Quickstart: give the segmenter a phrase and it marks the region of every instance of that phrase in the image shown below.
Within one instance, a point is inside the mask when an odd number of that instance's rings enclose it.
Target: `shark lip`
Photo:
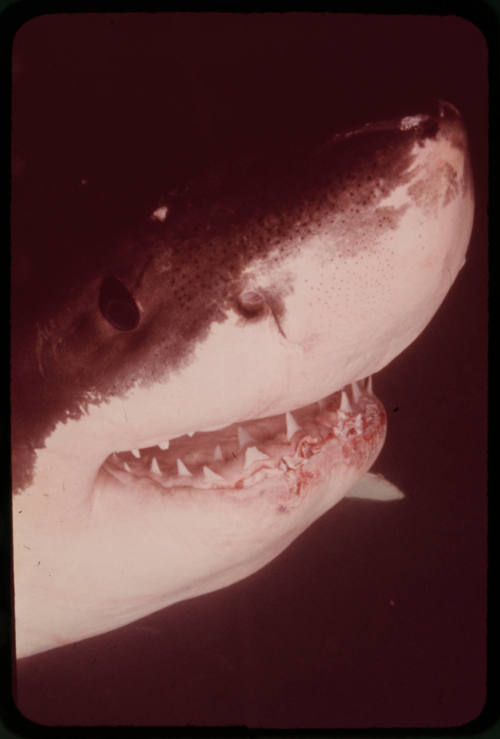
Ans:
[[[362,468],[377,455],[385,435],[385,413],[382,405],[373,394],[371,378],[359,382],[355,382],[316,402],[279,415],[232,424],[216,431],[193,432],[149,447],[113,453],[106,459],[100,470],[101,475],[110,476],[125,487],[152,486],[162,494],[170,495],[191,490],[228,492],[256,489],[263,483],[272,490],[274,484],[285,480],[290,490],[296,491],[300,478],[313,475],[319,483],[338,463]]]

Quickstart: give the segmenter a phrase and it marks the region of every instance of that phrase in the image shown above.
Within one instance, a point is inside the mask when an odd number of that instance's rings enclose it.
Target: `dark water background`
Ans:
[[[16,273],[24,290],[53,263],[78,258],[78,246],[98,232],[100,238],[120,220],[134,219],[144,206],[210,163],[273,147],[278,139],[324,134],[372,120],[426,111],[434,97],[448,99],[461,109],[469,131],[477,196],[477,215],[467,262],[437,316],[418,340],[375,378],[375,389],[389,413],[388,439],[375,468],[405,491],[404,501],[386,504],[344,500],[307,530],[286,552],[260,572],[222,591],[181,603],[117,631],[20,661],[17,672],[18,705],[27,718],[50,725],[241,725],[291,728],[452,726],[470,721],[481,711],[485,697],[486,474],[486,264],[487,49],[480,31],[468,22],[452,17],[303,15],[74,15],[34,19],[18,32],[14,60],[14,189],[19,207],[29,208],[31,217],[18,223],[24,268]]]

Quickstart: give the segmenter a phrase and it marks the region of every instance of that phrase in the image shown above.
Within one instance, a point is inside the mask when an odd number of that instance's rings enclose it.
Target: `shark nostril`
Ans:
[[[138,326],[140,318],[139,309],[132,295],[123,283],[115,278],[105,277],[101,284],[99,294],[99,308],[102,315],[111,326],[121,331],[132,331]]]
[[[255,317],[261,315],[265,309],[265,301],[264,297],[260,292],[253,290],[246,290],[237,297],[236,306],[239,312],[246,317]]]

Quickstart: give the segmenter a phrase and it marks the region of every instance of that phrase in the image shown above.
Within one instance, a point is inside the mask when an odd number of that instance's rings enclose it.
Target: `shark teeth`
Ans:
[[[341,399],[339,409],[345,413],[349,413],[353,411],[346,392],[343,390],[341,393]]]
[[[176,461],[177,465],[177,472],[179,476],[181,476],[192,477],[192,473],[189,471],[180,458],[179,457]]]
[[[286,412],[285,416],[286,418],[286,427],[287,441],[290,441],[293,436],[297,431],[301,429],[301,428],[297,423],[291,412]]]
[[[133,474],[139,474],[138,467],[149,468],[149,472],[156,477],[168,478],[170,473],[160,467],[159,460],[169,467],[171,463],[168,459],[176,460],[178,476],[189,478],[197,477],[202,470],[206,480],[227,482],[226,478],[215,472],[209,467],[202,464],[202,459],[210,464],[227,462],[220,443],[214,437],[212,454],[198,451],[189,457],[190,463],[195,465],[196,469],[189,470],[175,451],[178,440],[176,436],[173,440],[158,441],[155,447],[141,449],[137,448],[122,453],[133,455],[140,464],[125,461],[120,452],[113,452],[108,459],[115,468]],[[330,421],[341,424],[353,420],[353,416],[357,413],[354,423],[356,432],[362,434],[364,405],[368,401],[367,396],[373,394],[373,381],[370,375],[362,380],[354,381],[347,385],[343,389],[317,401],[317,406],[322,413],[309,409],[311,423],[328,424],[329,410],[334,413],[333,397],[337,398],[338,421]],[[244,452],[243,470],[247,470],[255,462],[272,459],[269,455],[256,446],[266,444],[259,435],[259,441],[248,431],[246,425],[236,425],[236,431],[240,454]],[[292,412],[288,410],[285,414],[285,434],[278,430],[283,425],[282,416],[276,416],[273,422],[277,425],[275,433],[280,434],[281,442],[285,436],[289,444],[298,431],[302,434],[307,433]],[[172,445],[174,448],[170,458],[160,455],[159,450],[168,451]],[[229,456],[229,462],[232,463],[231,457],[241,458],[235,449]],[[185,434],[191,438],[198,432],[192,431]],[[309,421],[305,420],[306,428]]]
[[[220,481],[225,482],[225,479],[221,476],[210,469],[208,466],[204,465],[203,468],[204,475],[206,480],[210,482],[216,482]]]
[[[253,462],[260,460],[270,459],[269,455],[261,452],[257,447],[253,446],[251,447],[247,447],[245,454],[244,469],[248,468]]]
[[[155,474],[161,475],[162,473],[157,461],[155,457],[153,456],[150,467],[151,472]]]
[[[238,433],[238,437],[239,449],[241,450],[250,443],[256,441],[247,430],[240,426],[238,426],[237,433]]]

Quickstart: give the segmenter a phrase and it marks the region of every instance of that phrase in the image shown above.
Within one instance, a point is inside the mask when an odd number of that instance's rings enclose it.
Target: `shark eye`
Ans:
[[[244,316],[249,318],[261,315],[265,309],[265,300],[262,294],[254,290],[248,290],[243,292],[237,297],[236,304],[237,310]]]
[[[116,278],[106,277],[101,284],[99,294],[99,308],[102,315],[111,326],[121,331],[130,331],[135,329],[139,325],[140,315],[138,307],[132,295],[122,282]]]

